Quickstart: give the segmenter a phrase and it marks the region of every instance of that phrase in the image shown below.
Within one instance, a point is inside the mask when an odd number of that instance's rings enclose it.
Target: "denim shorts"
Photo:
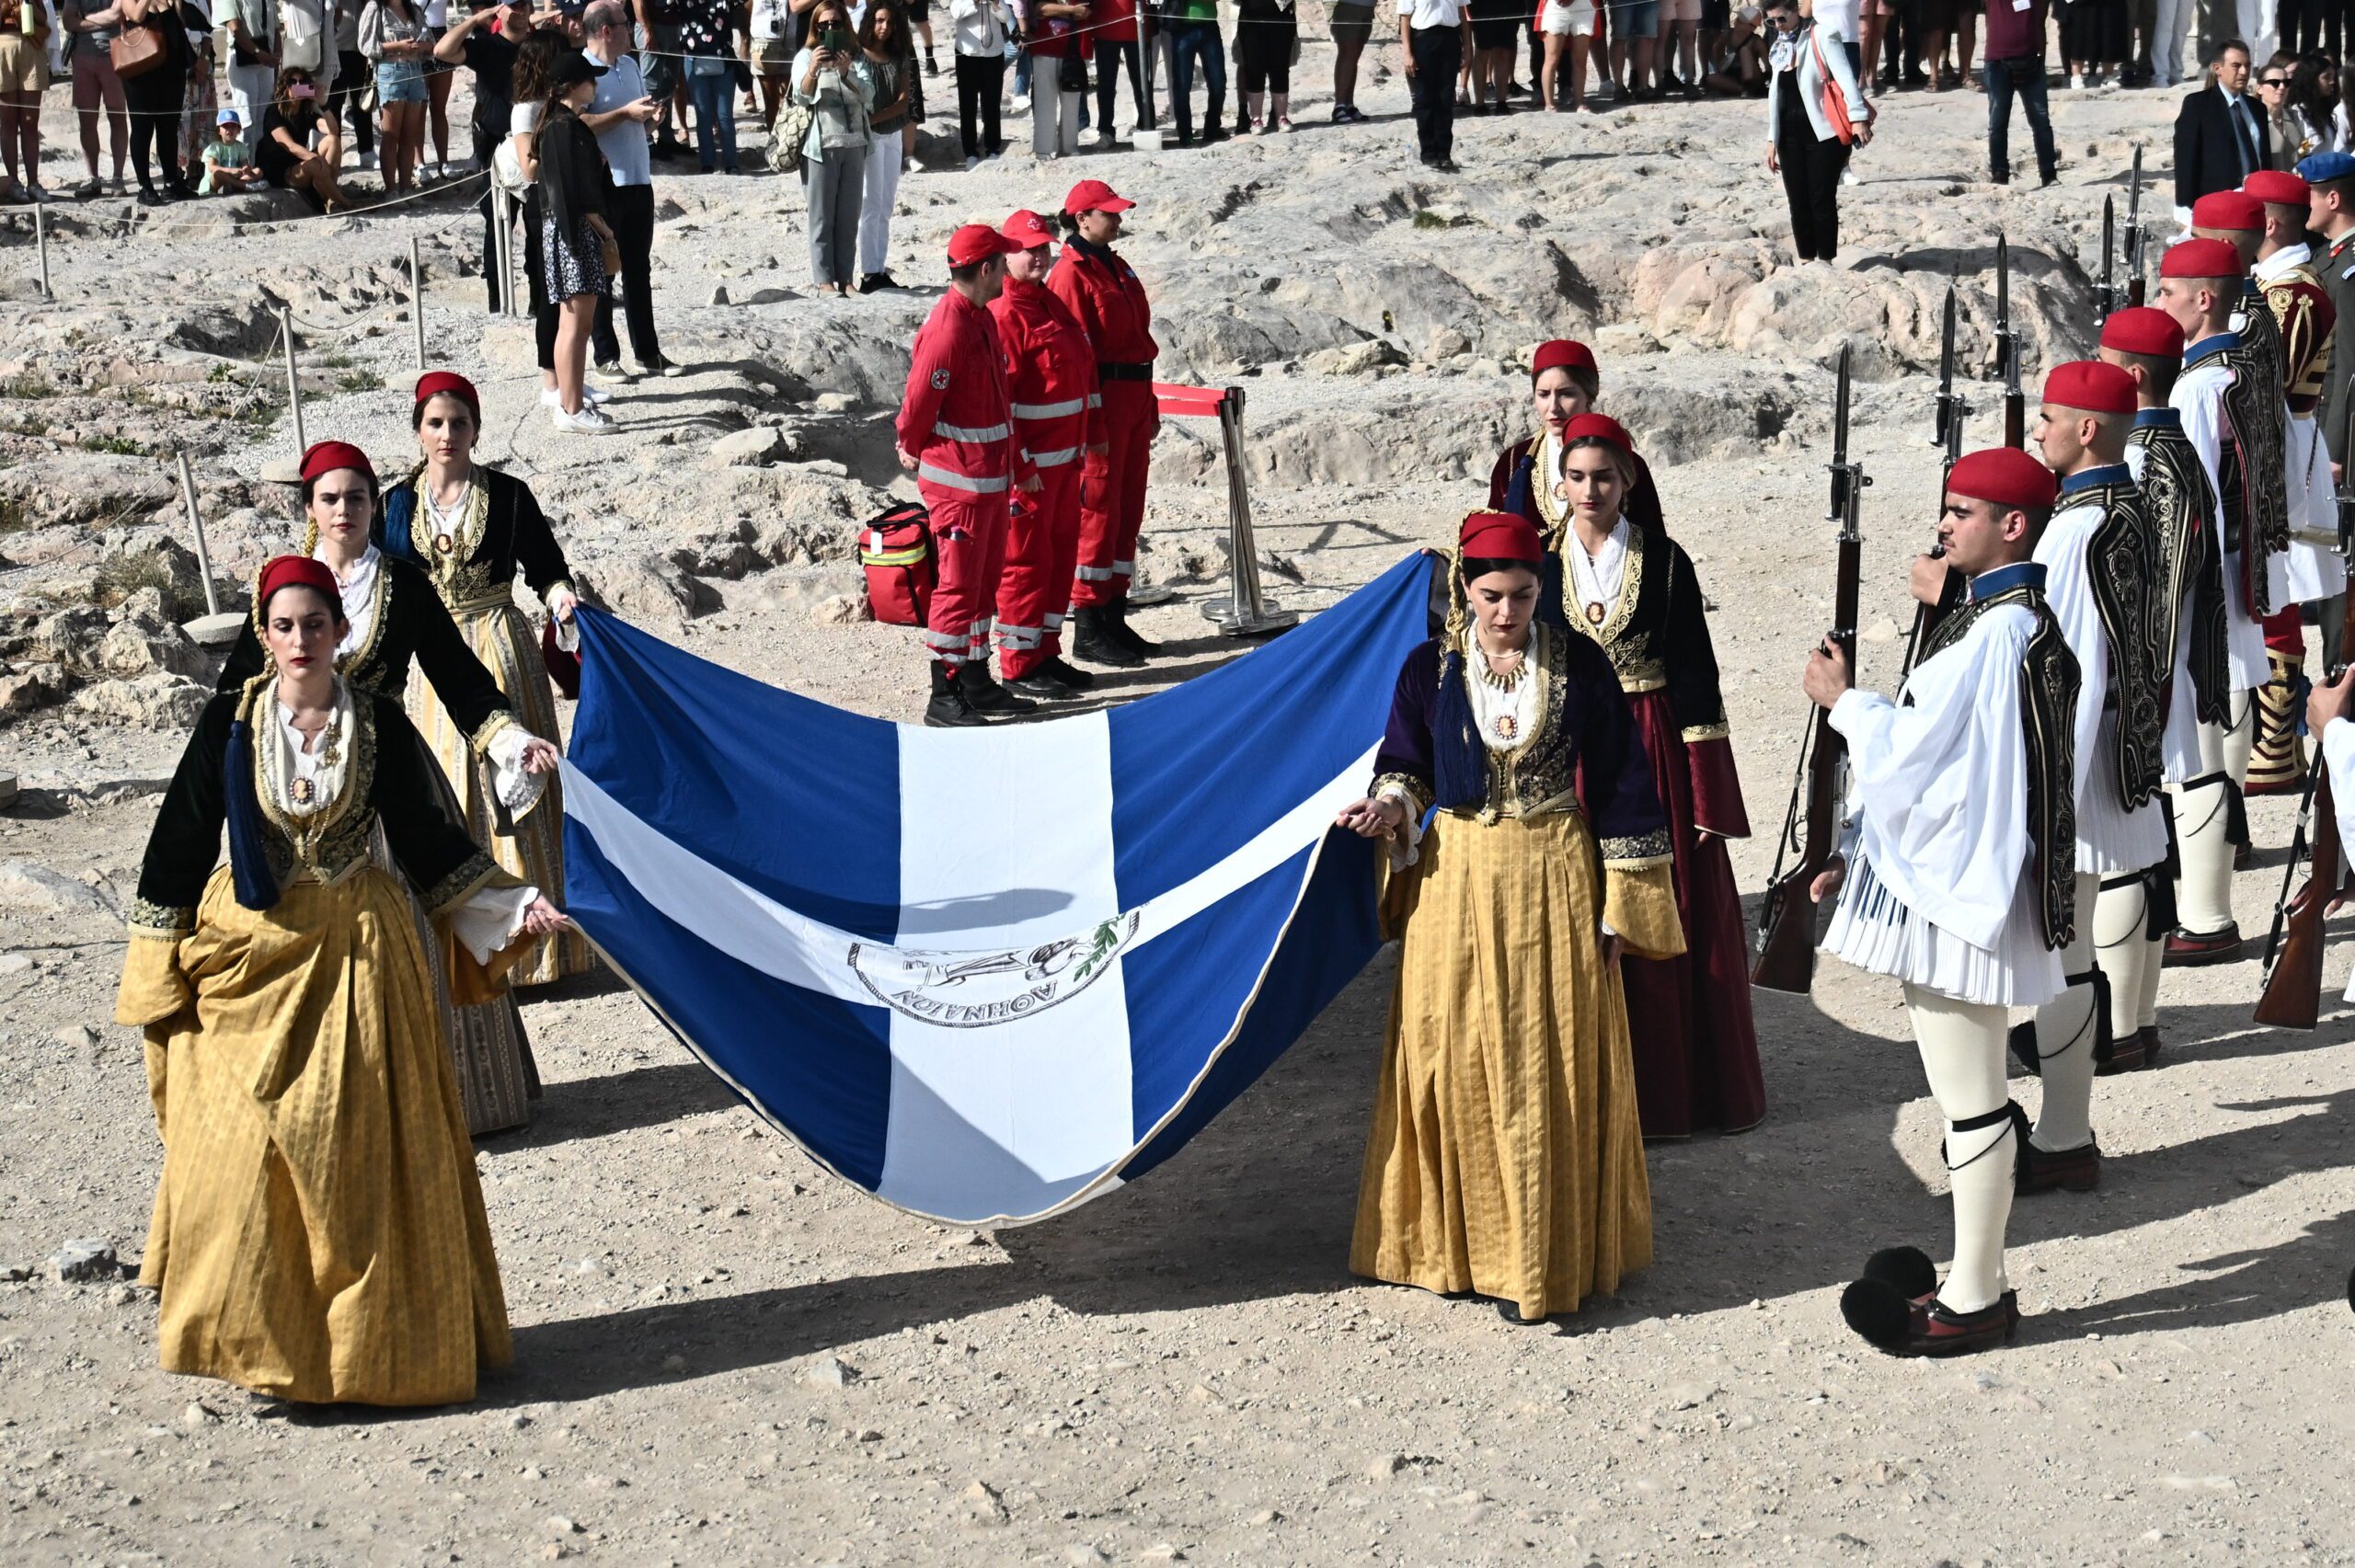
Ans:
[[[424,103],[427,99],[424,74],[419,64],[414,62],[385,62],[377,64],[374,70],[379,105],[396,103]]]
[[[1638,39],[1653,39],[1659,37],[1660,15],[1660,0],[1625,0],[1612,6],[1611,29],[1614,38]]]

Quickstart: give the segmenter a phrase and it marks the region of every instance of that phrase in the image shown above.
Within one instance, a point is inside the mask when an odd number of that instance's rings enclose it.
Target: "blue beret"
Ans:
[[[2325,152],[2312,155],[2301,161],[2296,166],[2296,174],[2311,185],[2355,178],[2355,155],[2344,152]]]

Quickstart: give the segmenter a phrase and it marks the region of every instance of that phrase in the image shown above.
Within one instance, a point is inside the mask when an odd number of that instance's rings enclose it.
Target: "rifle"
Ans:
[[[1970,409],[1953,388],[1957,324],[1957,304],[1954,288],[1950,283],[1945,299],[1941,338],[1940,387],[1936,401],[1936,440],[1944,448],[1939,503],[1943,507],[1945,482],[1961,454],[1964,422]],[[1958,574],[1948,573],[1936,605],[1918,604],[1901,674],[1901,685],[1918,659],[1931,632],[1960,601],[1965,585]],[[1934,557],[1943,557],[1943,546],[1934,544],[1929,554]]]
[[[2255,1022],[2268,1026],[2308,1030],[2317,1026],[2321,989],[2325,913],[2338,894],[2345,872],[2331,784],[2318,749],[2310,769],[2282,886],[2265,947],[2262,993],[2253,1014]],[[2347,539],[2355,507],[2348,478],[2341,479],[2337,497],[2342,539]],[[2339,658],[2344,661],[2355,640],[2355,597],[2349,597],[2340,630]],[[2293,898],[2291,891],[2302,860],[2310,862],[2309,876]],[[2336,680],[2346,665],[2334,662],[2325,679]],[[2349,434],[2355,437],[2355,410],[2350,410]],[[2341,449],[2355,456],[2355,446]]]
[[[2101,280],[2096,290],[2097,326],[2103,322],[2120,307],[2114,275],[2115,244],[2115,222],[2114,197],[2105,193],[2102,223],[2101,260]]]
[[[2142,306],[2145,302],[2144,262],[2146,239],[2140,218],[2140,205],[2142,183],[2142,149],[2138,143],[2133,155],[2126,235],[2124,243],[2129,280],[2126,290],[2126,303],[2131,306]]]
[[[2009,269],[2007,240],[1999,233],[1996,248],[1997,274],[1997,311],[1995,333],[1999,352],[1999,372],[2004,380],[2004,445],[2016,448],[2026,445],[2025,404],[2020,377],[2020,345],[2008,315]]]
[[[1821,709],[1811,705],[1775,864],[1762,907],[1752,983],[1763,989],[1804,994],[1810,989],[1817,933],[1816,907],[1809,887],[1833,857],[1840,831],[1838,789],[1845,743]],[[1844,344],[1839,360],[1828,519],[1839,526],[1833,628],[1828,635],[1854,666],[1861,573],[1860,498],[1872,480],[1848,454],[1851,378],[1851,349]],[[1804,796],[1806,837],[1803,845],[1796,834]],[[1797,862],[1786,875],[1785,854],[1797,853]]]

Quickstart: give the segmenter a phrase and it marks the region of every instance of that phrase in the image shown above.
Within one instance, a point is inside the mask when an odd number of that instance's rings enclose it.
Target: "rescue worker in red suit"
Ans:
[[[1013,437],[1005,357],[989,307],[1004,286],[1005,255],[1019,247],[985,224],[967,224],[954,231],[947,247],[951,284],[918,332],[903,403],[895,426],[899,462],[914,475],[928,515],[937,569],[924,636],[932,662],[932,695],[924,717],[926,726],[948,727],[986,724],[986,714],[1030,711],[1036,704],[1004,690],[988,673],[989,636],[1008,529],[1009,491],[1018,483],[1035,492],[1037,478],[1018,472],[1018,452]]]
[[[1553,493],[1559,473],[1561,432],[1570,419],[1593,412],[1599,393],[1599,368],[1591,350],[1572,340],[1549,340],[1534,349],[1530,366],[1535,433],[1505,446],[1494,464],[1489,482],[1488,509],[1519,513],[1538,526],[1548,549],[1557,549],[1568,517],[1568,503]],[[1659,494],[1648,464],[1639,453],[1627,452],[1634,472],[1623,507],[1624,514],[1636,525],[1666,532]]]
[[[1134,272],[1110,247],[1121,231],[1121,213],[1134,206],[1098,179],[1076,183],[1067,196],[1062,219],[1068,241],[1046,284],[1072,310],[1092,343],[1103,403],[1101,434],[1105,451],[1086,456],[1082,478],[1081,534],[1072,600],[1074,610],[1074,653],[1087,662],[1134,669],[1158,648],[1127,624],[1127,600],[1144,507],[1151,443],[1161,424],[1152,375],[1158,347],[1152,335],[1150,303]]]
[[[1019,463],[1037,475],[1040,488],[1014,495],[1004,568],[996,596],[996,639],[1005,686],[1028,696],[1053,700],[1076,696],[1093,686],[1095,678],[1061,658],[1061,634],[1079,555],[1083,456],[1098,461],[1106,454],[1094,348],[1070,308],[1044,284],[1053,262],[1053,231],[1043,218],[1028,210],[1013,212],[1000,233],[1017,247],[1007,255],[1005,289],[989,307],[1006,357],[1012,418]]]

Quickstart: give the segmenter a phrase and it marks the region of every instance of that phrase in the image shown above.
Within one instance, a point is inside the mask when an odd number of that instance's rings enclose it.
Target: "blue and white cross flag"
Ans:
[[[610,962],[690,1048],[764,1116],[835,1173],[895,1207],[947,1223],[991,1228],[1044,1219],[1132,1179],[1167,1158],[1263,1072],[1376,952],[1375,848],[1331,826],[1338,809],[1364,793],[1402,660],[1427,635],[1428,562],[1419,554],[1289,634],[1199,678],[1121,707],[1042,722],[935,731],[855,715],[752,681],[584,607],[582,696],[564,775],[566,907]]]

